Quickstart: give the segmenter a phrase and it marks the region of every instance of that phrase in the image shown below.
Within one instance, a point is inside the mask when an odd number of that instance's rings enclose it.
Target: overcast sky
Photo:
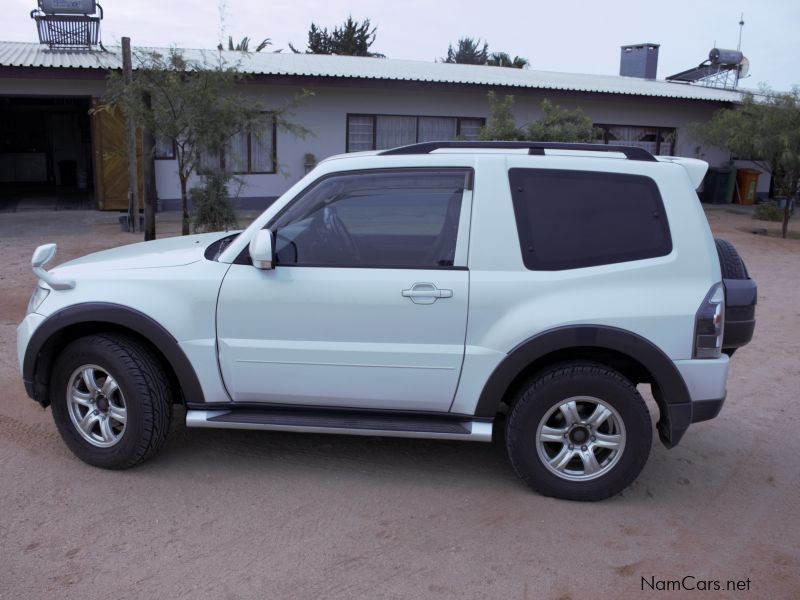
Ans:
[[[310,22],[329,27],[339,24],[350,14],[356,19],[370,18],[378,33],[373,49],[390,57],[432,61],[445,55],[449,44],[466,35],[487,40],[491,49],[529,58],[532,69],[618,75],[620,45],[644,42],[661,44],[657,77],[662,78],[701,63],[713,46],[735,49],[738,42],[740,13],[744,13],[742,49],[750,61],[750,77],[743,85],[753,89],[763,82],[776,89],[787,90],[800,82],[800,0],[670,0],[666,2],[618,0],[558,0],[554,1],[510,0],[495,2],[464,0],[395,0],[389,3],[364,0],[229,0],[219,3],[214,0],[102,0],[105,13],[101,34],[105,44],[116,44],[123,35],[131,37],[133,45],[214,48],[222,36],[271,38],[275,47],[288,51],[288,43],[304,49]],[[4,14],[0,18],[0,40],[37,41],[35,24],[28,16],[36,0],[0,0]]]

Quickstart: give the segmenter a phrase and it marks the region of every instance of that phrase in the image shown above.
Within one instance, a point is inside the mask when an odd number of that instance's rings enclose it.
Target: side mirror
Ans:
[[[56,253],[56,244],[52,243],[37,247],[32,255],[31,264],[33,273],[55,290],[65,290],[75,288],[75,282],[71,280],[63,280],[50,273],[43,268],[45,264],[52,260]]]
[[[268,229],[260,229],[251,240],[249,246],[249,252],[253,266],[259,269],[266,270],[274,268],[273,257],[273,237],[272,232]]]
[[[37,247],[34,252],[32,257],[31,264],[33,268],[38,268],[42,267],[52,259],[56,252],[56,244],[51,243]]]

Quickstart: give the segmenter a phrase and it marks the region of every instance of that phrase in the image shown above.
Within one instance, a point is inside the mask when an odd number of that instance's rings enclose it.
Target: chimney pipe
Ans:
[[[620,76],[637,77],[647,79],[656,79],[659,47],[659,44],[649,43],[636,44],[621,46],[620,67]]]

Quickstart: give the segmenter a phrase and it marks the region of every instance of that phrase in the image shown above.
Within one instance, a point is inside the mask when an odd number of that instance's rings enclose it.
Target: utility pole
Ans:
[[[128,232],[136,232],[137,228],[139,207],[138,196],[138,173],[136,151],[136,125],[131,115],[126,115],[127,136],[128,174],[129,183],[128,204]],[[122,41],[123,75],[126,86],[130,86],[132,82],[132,63],[130,38],[123,36]]]
[[[143,196],[144,214],[144,241],[154,240],[156,236],[155,218],[156,188],[154,162],[154,151],[155,143],[153,132],[143,124],[142,129],[143,186],[144,198]],[[143,92],[143,101],[145,106],[148,111],[151,109],[152,103],[150,92]]]

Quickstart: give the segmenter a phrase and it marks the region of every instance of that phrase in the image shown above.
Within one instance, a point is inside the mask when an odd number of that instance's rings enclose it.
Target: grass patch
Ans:
[[[768,202],[757,205],[753,213],[753,218],[757,220],[775,222],[783,222],[784,209],[779,208],[776,202]]]
[[[767,231],[767,235],[762,237],[781,238],[781,231],[779,227],[765,227],[763,223],[755,224],[744,226],[738,226],[736,229],[743,232],[750,233],[755,229],[763,229]],[[800,240],[800,232],[789,230],[787,233],[787,239]]]

